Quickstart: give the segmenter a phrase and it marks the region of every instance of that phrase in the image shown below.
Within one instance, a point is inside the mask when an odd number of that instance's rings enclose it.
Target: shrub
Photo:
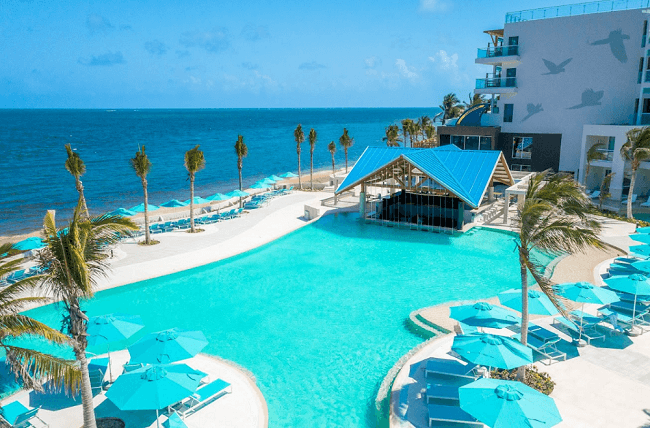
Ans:
[[[526,377],[523,383],[540,392],[546,395],[550,395],[554,388],[555,384],[547,373],[543,372],[539,372],[535,366],[530,366],[526,371]],[[495,379],[516,380],[516,376],[517,370],[507,370],[495,369],[491,371],[491,377]]]

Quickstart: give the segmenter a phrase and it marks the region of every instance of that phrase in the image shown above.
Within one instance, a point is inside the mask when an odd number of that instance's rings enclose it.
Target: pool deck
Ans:
[[[210,426],[248,428],[264,428],[268,426],[268,415],[266,403],[254,380],[249,375],[232,364],[200,353],[196,357],[182,362],[209,375],[209,382],[220,378],[232,385],[231,393],[226,394],[206,405],[194,413],[186,417],[185,422],[188,428],[200,428]],[[83,425],[81,402],[61,394],[36,394],[32,391],[22,391],[2,401],[3,404],[17,400],[29,408],[43,406],[37,415],[52,428],[77,428]],[[106,398],[105,393],[94,395],[93,402],[97,418],[106,417],[118,417],[126,423],[126,428],[156,428],[155,411],[121,411]],[[121,367],[129,358],[127,350],[111,353],[111,364],[114,379],[122,371]],[[161,425],[168,418],[162,415],[158,418]]]
[[[564,329],[552,326],[552,317],[531,317],[538,324],[557,334],[563,339],[559,346],[560,350],[567,353],[567,361],[557,362],[549,366],[538,362],[534,363],[540,371],[549,373],[556,385],[552,395],[564,420],[557,427],[562,428],[650,427],[650,405],[647,398],[650,394],[650,333],[631,338],[605,327],[599,327],[606,335],[605,341],[596,341],[590,346],[578,348],[571,344],[571,338]],[[427,410],[425,403],[426,383],[423,365],[429,357],[453,358],[450,354],[454,334],[442,334],[438,331],[438,337],[416,353],[406,362],[395,378],[391,392],[389,421],[392,428],[413,428],[428,427]],[[553,279],[557,282],[587,280],[597,284],[603,284],[600,276],[612,258],[622,252],[614,249],[605,252],[594,250],[564,258],[555,268]],[[634,225],[605,218],[601,238],[607,243],[621,249],[623,253],[636,243],[629,238],[628,234],[634,232]],[[472,301],[445,304],[417,311],[426,319],[454,332],[455,321],[449,318],[449,306]],[[515,332],[506,329],[498,330],[486,329],[490,332],[507,335]],[[584,310],[595,314],[596,304]],[[487,300],[497,302],[495,298]]]

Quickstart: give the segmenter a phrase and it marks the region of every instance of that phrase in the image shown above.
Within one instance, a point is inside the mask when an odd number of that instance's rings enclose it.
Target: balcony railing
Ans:
[[[486,49],[478,49],[477,58],[489,58],[507,56],[519,56],[519,45],[511,45],[509,46],[503,46],[489,47]]]
[[[598,13],[646,8],[650,7],[650,0],[606,0],[584,3],[567,5],[512,12],[506,14],[506,23],[513,23],[523,21],[545,19],[559,17],[573,16]]]
[[[600,153],[604,155],[604,159],[600,159],[600,160],[605,161],[613,161],[613,150],[605,149],[598,149],[597,151]]]
[[[488,78],[476,79],[476,84],[475,88],[478,89],[497,88],[502,87],[509,88],[513,88],[517,87],[515,77],[492,77]]]

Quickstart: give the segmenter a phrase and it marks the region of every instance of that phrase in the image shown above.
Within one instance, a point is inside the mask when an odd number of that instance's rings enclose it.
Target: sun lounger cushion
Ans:
[[[40,408],[29,409],[21,403],[17,401],[15,401],[3,406],[1,411],[1,415],[4,420],[8,422],[11,427],[22,427],[29,426],[32,424],[26,424],[26,422],[33,418],[36,418],[40,420],[37,415]]]
[[[429,422],[430,427],[434,421],[441,422],[447,422],[469,424],[482,426],[483,425],[470,415],[459,407],[433,404],[428,404]]]
[[[474,369],[478,366],[474,364],[469,364],[465,365],[456,360],[433,358],[427,360],[425,372],[426,375],[432,375],[430,374],[454,377],[477,378],[478,376],[474,373]]]
[[[459,387],[457,386],[435,384],[429,383],[427,386],[427,400],[442,400],[459,401]]]
[[[528,327],[529,337],[533,336],[544,342],[555,341],[559,341],[560,337],[556,334],[542,327],[531,322]]]
[[[195,394],[197,398],[200,402],[203,402],[222,392],[231,385],[229,383],[221,379],[216,379],[216,380],[198,389]]]

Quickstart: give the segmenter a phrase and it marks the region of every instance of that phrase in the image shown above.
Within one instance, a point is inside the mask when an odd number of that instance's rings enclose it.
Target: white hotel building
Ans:
[[[580,180],[585,180],[586,152],[593,144],[604,143],[607,160],[592,163],[585,185],[590,189],[598,187],[605,173],[615,172],[610,189],[613,199],[620,199],[629,182],[629,173],[618,152],[626,140],[625,132],[635,127],[650,124],[650,44],[648,25],[650,18],[650,0],[618,0],[586,3],[507,13],[504,29],[485,31],[492,38],[486,49],[479,49],[476,62],[490,68],[485,77],[477,79],[475,92],[490,97],[490,109],[481,108],[439,128],[440,144],[452,143],[466,149],[490,146],[503,152],[512,169],[537,171],[549,168],[559,171],[573,172]],[[643,196],[650,191],[650,162],[638,171],[636,193]]]

